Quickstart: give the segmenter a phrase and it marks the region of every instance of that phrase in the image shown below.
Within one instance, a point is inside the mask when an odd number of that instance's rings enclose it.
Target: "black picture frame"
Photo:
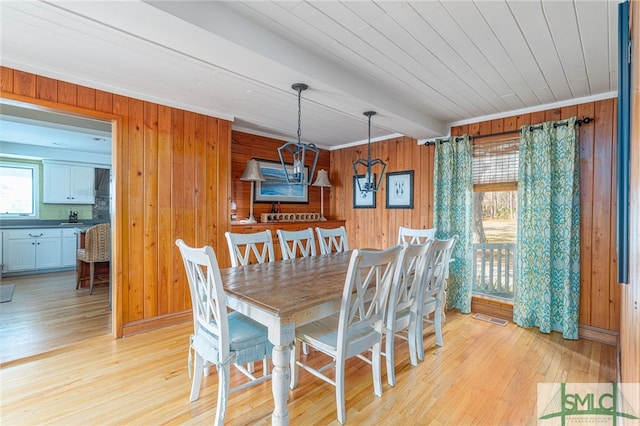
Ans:
[[[365,179],[365,175],[360,175],[356,176],[353,176],[353,209],[376,209],[376,192],[366,191],[360,191],[359,188],[357,179],[360,179],[360,183],[364,184]],[[373,179],[375,182],[375,174]]]
[[[294,204],[309,204],[308,185],[301,185],[289,184],[286,179],[285,173],[280,162],[267,160],[255,159],[259,164],[260,169],[266,181],[255,181],[254,203],[269,203],[276,202]],[[308,178],[309,170],[309,166],[304,166],[305,180]],[[288,171],[293,174],[293,165],[286,164]]]
[[[413,209],[414,205],[414,170],[407,170],[409,171],[387,172],[386,175],[386,209]]]

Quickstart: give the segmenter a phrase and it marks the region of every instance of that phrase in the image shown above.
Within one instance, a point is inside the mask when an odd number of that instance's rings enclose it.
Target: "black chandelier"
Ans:
[[[298,119],[297,142],[288,142],[278,148],[279,157],[288,184],[309,185],[314,175],[319,153],[319,149],[313,144],[305,144],[301,142],[301,92],[309,87],[303,83],[295,83],[291,87],[298,92]],[[312,167],[309,173],[305,173],[305,159],[307,152],[314,154]],[[289,157],[291,160],[288,167],[285,157]]]
[[[377,113],[374,111],[367,111],[362,114],[368,117],[368,152],[367,159],[358,159],[352,163],[359,191],[364,192],[377,192],[380,187],[386,167],[386,163],[379,158],[371,159],[371,117]],[[377,181],[372,169],[372,167],[382,165]]]

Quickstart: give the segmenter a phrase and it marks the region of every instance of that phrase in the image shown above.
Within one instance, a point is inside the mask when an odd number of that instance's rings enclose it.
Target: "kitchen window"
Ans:
[[[0,217],[7,219],[9,218],[16,219],[24,218],[27,219],[37,219],[39,216],[39,164],[18,163],[0,162]]]

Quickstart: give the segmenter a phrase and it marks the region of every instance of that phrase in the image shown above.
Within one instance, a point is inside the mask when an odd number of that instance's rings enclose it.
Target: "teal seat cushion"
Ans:
[[[234,363],[243,364],[261,360],[266,357],[270,357],[274,346],[268,341],[267,328],[245,316],[236,312],[231,312],[228,317],[230,339],[230,352],[235,353]],[[199,328],[193,337],[192,341],[192,345],[195,350],[208,361],[217,364],[223,363],[225,360],[219,360],[218,349],[218,337],[203,328]]]

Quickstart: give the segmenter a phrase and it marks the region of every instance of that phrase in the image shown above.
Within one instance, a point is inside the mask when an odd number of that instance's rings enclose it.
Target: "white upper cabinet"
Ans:
[[[95,171],[93,166],[78,164],[47,161],[43,161],[43,168],[44,172],[43,177],[44,186],[43,203],[68,204],[94,204],[95,200],[94,193],[94,189]]]

